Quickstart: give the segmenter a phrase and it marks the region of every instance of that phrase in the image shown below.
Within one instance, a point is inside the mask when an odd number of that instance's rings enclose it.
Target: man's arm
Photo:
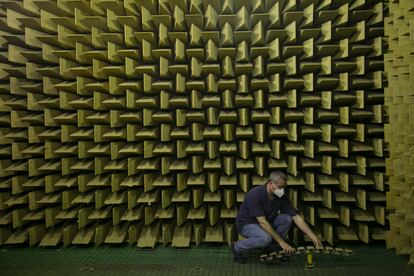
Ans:
[[[271,236],[273,240],[279,244],[284,251],[286,253],[293,254],[295,250],[286,242],[285,242],[270,224],[264,216],[260,216],[262,217],[257,217],[257,221],[258,221],[260,226]]]
[[[295,215],[297,216],[292,217],[293,220],[298,227],[302,231],[311,239],[314,244],[315,247],[317,248],[321,248],[323,247],[321,242],[316,236],[305,221],[300,215]]]

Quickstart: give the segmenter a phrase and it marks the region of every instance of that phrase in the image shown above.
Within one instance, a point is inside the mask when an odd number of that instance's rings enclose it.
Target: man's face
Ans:
[[[276,190],[283,189],[281,188],[286,188],[286,182],[282,179],[276,179],[278,180],[270,181],[271,182],[272,192],[274,192]]]

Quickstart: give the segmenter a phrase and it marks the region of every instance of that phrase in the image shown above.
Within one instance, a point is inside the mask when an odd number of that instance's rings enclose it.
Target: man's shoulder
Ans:
[[[261,195],[263,193],[264,187],[262,186],[256,186],[252,188],[247,192],[246,197],[253,197]]]

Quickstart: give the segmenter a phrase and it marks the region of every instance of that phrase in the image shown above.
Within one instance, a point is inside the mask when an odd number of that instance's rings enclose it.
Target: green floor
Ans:
[[[56,248],[24,247],[0,247],[0,275],[72,275],[76,274],[123,275],[253,275],[351,275],[414,275],[414,266],[407,266],[408,256],[396,256],[394,250],[386,250],[384,246],[376,245],[365,246],[359,245],[345,245],[356,253],[351,256],[329,255],[315,254],[315,268],[310,270],[304,267],[305,260],[303,255],[293,256],[283,263],[278,265],[267,265],[260,263],[256,252],[250,253],[248,265],[234,264],[228,247],[220,245],[206,245],[184,249],[165,248],[161,246],[154,249],[139,249],[133,246],[111,246],[106,245],[98,247],[80,247]]]

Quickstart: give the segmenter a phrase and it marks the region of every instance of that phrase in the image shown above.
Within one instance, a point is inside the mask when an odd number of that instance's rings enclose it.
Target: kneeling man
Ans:
[[[286,254],[292,254],[295,250],[284,240],[292,222],[292,220],[313,242],[316,248],[322,248],[321,242],[309,227],[303,218],[299,215],[297,210],[291,207],[290,201],[288,197],[285,193],[286,183],[286,175],[282,172],[277,171],[271,173],[267,181],[264,185],[255,187],[248,191],[237,215],[236,220],[237,231],[246,239],[237,242],[231,245],[233,256],[235,261],[241,263],[246,263],[247,258],[242,254],[250,249],[259,248],[267,248],[279,245]]]

